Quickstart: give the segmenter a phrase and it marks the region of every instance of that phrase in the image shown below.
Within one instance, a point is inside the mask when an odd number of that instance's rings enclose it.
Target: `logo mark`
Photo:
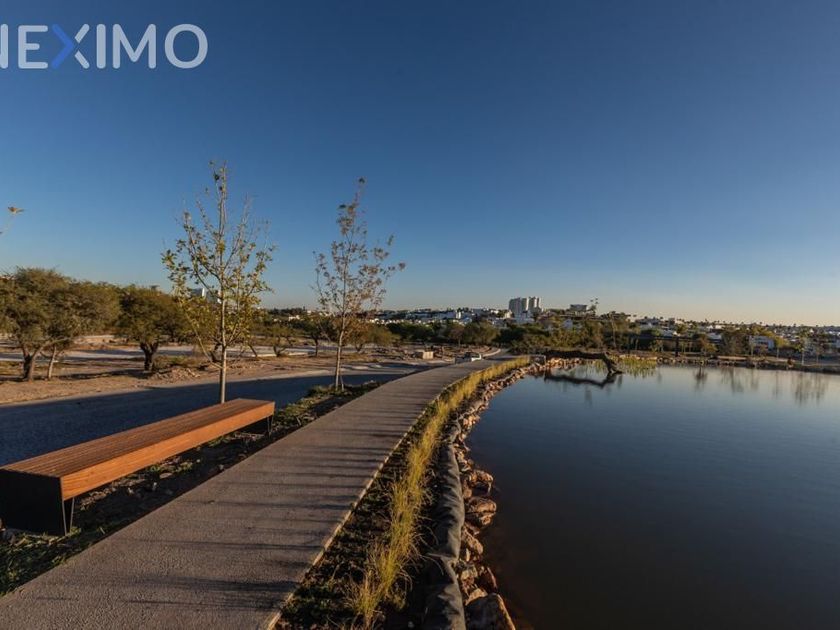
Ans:
[[[92,26],[83,23],[72,38],[59,24],[53,24],[49,27],[45,25],[19,25],[16,30],[17,68],[27,70],[59,69],[71,55],[81,68],[87,70],[92,66],[86,55],[92,50],[96,69],[117,68],[122,66],[124,56],[132,63],[138,64],[145,54],[148,69],[155,69],[158,64],[158,30],[156,25],[150,23],[134,45],[120,24],[111,25],[99,24],[95,26],[95,36],[92,45],[82,50]],[[208,52],[208,38],[201,28],[192,24],[180,24],[168,29],[163,40],[163,56],[170,65],[179,69],[191,69],[203,64]],[[0,24],[0,70],[9,68],[10,46],[10,29],[8,24]],[[48,63],[43,57],[42,44],[46,43],[38,36],[51,31],[62,47]],[[195,51],[191,58],[179,55],[175,48],[179,39],[193,42]]]

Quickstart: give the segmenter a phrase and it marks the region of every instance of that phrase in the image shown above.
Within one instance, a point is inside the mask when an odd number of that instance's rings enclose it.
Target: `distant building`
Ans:
[[[760,335],[749,336],[749,345],[751,349],[762,348],[769,351],[775,349],[775,340],[768,336]]]
[[[519,297],[509,300],[509,309],[514,317],[517,321],[531,319],[541,311],[541,298],[532,296],[530,297]]]

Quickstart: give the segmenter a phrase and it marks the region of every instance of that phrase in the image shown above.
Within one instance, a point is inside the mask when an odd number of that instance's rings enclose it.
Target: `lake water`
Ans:
[[[468,440],[477,464],[494,474],[499,513],[482,538],[506,599],[524,627],[577,629],[606,628],[840,628],[840,376],[759,370],[662,367],[647,376],[622,375],[611,384],[561,382],[528,377],[496,396]],[[598,380],[603,376],[591,370],[574,376]]]

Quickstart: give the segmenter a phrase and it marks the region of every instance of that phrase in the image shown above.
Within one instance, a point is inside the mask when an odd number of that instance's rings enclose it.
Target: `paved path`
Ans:
[[[272,626],[283,604],[320,556],[393,449],[425,407],[444,387],[473,371],[488,366],[487,360],[424,371],[392,382],[316,420],[104,540],[0,600],[0,628],[263,628]]]
[[[0,465],[16,461],[176,415],[217,402],[218,384],[208,380],[200,383],[166,384],[159,387],[57,399],[0,405]],[[333,378],[329,372],[324,371],[319,374],[299,374],[231,380],[228,384],[228,398],[250,398],[270,400],[284,406],[303,397],[313,386],[330,384]],[[383,366],[378,368],[345,370],[344,379],[349,384],[358,384],[371,380],[387,381],[404,375],[414,369],[410,367]]]

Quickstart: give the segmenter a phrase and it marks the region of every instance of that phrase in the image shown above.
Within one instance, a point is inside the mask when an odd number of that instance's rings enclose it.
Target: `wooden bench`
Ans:
[[[64,536],[71,528],[74,498],[86,492],[224,435],[264,420],[271,421],[276,405],[272,402],[244,399],[237,399],[41,455],[0,468],[0,519],[9,527]]]

